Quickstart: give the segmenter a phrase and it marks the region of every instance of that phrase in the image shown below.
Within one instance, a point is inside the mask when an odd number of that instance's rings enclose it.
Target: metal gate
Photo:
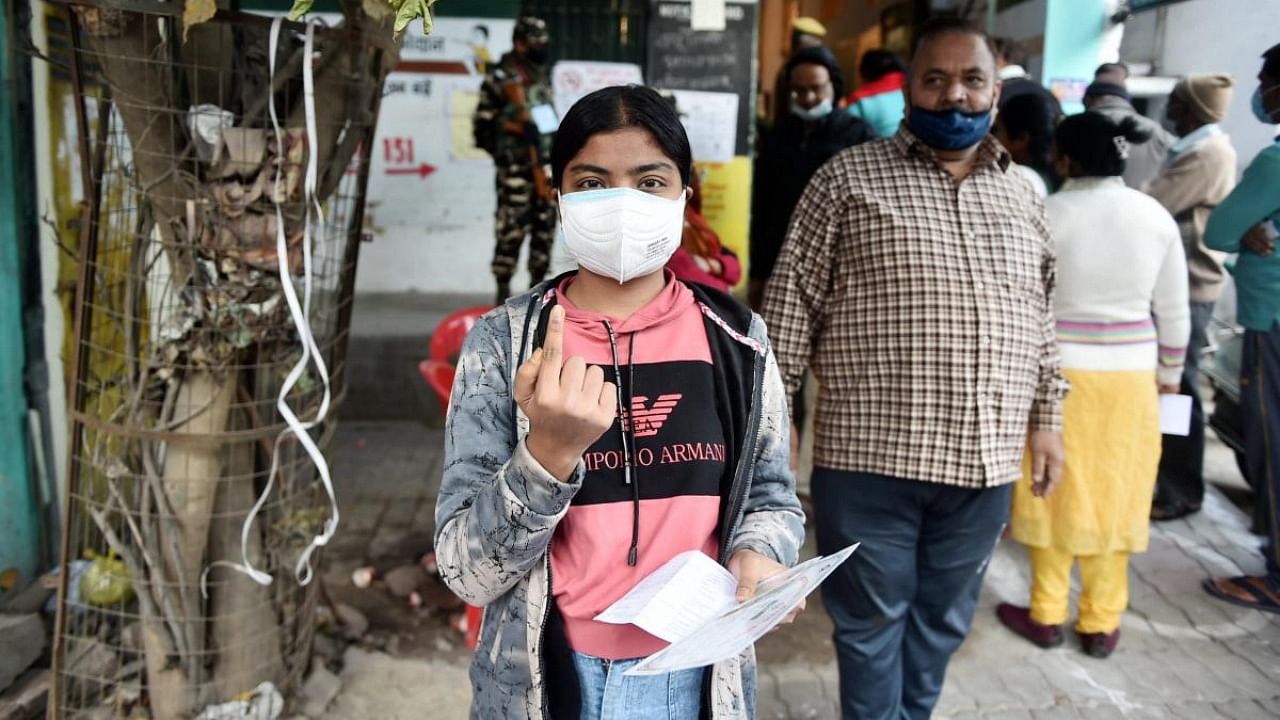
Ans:
[[[643,66],[645,62],[645,38],[649,3],[644,0],[525,0],[523,14],[539,16],[547,21],[551,35],[550,55],[553,62],[559,60],[591,60],[635,63]]]

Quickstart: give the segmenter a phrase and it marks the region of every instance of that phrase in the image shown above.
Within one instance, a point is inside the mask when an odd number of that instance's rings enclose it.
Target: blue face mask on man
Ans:
[[[929,110],[913,105],[910,109],[908,120],[908,129],[928,146],[941,150],[957,150],[967,148],[977,144],[983,140],[989,132],[992,124],[992,109],[967,113],[955,108],[941,111]]]
[[[1266,109],[1264,101],[1264,96],[1269,93],[1280,90],[1280,85],[1274,85],[1264,91],[1261,86],[1256,89],[1251,99],[1251,103],[1252,111],[1256,119],[1265,124],[1276,124],[1277,120]]]

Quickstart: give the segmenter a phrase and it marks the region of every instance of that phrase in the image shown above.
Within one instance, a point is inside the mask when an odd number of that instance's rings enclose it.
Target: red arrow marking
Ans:
[[[386,168],[384,172],[389,175],[418,175],[423,179],[434,172],[437,168],[427,163],[423,163],[416,167]]]

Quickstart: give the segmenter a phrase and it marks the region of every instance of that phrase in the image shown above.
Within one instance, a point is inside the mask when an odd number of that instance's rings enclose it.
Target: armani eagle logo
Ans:
[[[657,435],[671,415],[678,403],[682,398],[682,394],[662,394],[649,405],[647,396],[637,396],[633,397],[630,411],[622,411],[621,418],[624,431],[631,431],[632,418],[634,421],[634,436],[639,437],[648,437]]]

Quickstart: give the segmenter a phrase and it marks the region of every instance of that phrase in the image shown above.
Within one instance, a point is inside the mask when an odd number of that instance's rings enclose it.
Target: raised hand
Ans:
[[[617,386],[604,380],[603,371],[597,366],[590,366],[579,356],[563,360],[564,309],[556,305],[551,311],[544,343],[516,373],[515,394],[517,403],[530,420],[531,428],[525,442],[529,452],[550,473],[562,482],[569,479],[585,451],[611,427],[617,414]]]

